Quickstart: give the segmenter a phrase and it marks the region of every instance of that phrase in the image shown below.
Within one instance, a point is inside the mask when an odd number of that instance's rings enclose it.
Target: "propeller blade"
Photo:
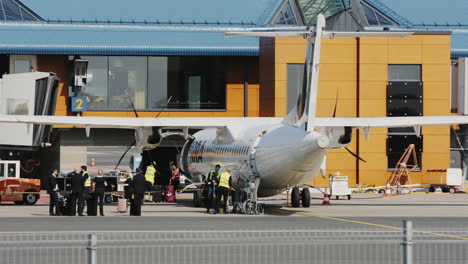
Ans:
[[[333,113],[333,117],[336,117],[337,106],[338,102],[339,91],[337,88],[337,92],[335,104]]]
[[[117,170],[117,168],[120,164],[124,157],[131,148],[136,144],[136,140],[134,140],[131,145],[129,145],[125,152],[123,154],[120,158],[114,170]]]
[[[168,100],[167,101],[167,102],[163,108],[161,110],[155,117],[156,118],[160,117],[159,116],[165,109],[168,105],[170,101],[172,98],[172,96],[170,96]]]
[[[351,155],[360,160],[364,162],[368,162],[366,161],[360,157],[356,154],[346,147],[345,148]]]
[[[139,117],[133,102],[130,96],[128,94],[127,96],[130,101],[136,117]]]
[[[134,139],[132,143],[128,147],[121,157],[120,158],[118,162],[115,167],[115,170],[117,170],[117,169],[124,157],[131,148],[135,145],[136,145],[136,139]],[[131,104],[136,117],[138,118],[139,117],[134,104],[130,96],[128,94],[127,96]]]
[[[453,126],[450,126],[451,130],[454,134],[458,145],[461,150],[464,151],[464,148],[460,140],[456,131]]]

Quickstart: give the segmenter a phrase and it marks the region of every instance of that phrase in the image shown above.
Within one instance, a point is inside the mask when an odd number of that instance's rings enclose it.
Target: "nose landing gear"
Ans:
[[[259,215],[264,213],[264,205],[260,203],[257,202],[257,193],[260,181],[261,180],[257,177],[251,177],[248,182],[247,184],[247,188],[245,188],[247,195],[247,199],[242,203],[241,212],[245,214],[255,214]]]

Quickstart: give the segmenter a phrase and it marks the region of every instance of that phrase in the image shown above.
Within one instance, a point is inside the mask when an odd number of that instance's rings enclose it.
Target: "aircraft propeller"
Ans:
[[[367,161],[362,158],[352,151],[347,147],[345,147],[345,150],[350,154],[361,161],[366,163]],[[337,92],[335,100],[335,104],[333,113],[333,117],[337,117],[336,116],[338,101],[339,93],[339,89],[337,89]]]
[[[115,169],[116,171],[118,167],[125,156],[132,147],[136,145],[136,139],[133,140],[133,141],[128,147],[124,153],[123,153],[115,167]],[[163,112],[170,102],[172,98],[172,96],[171,95],[164,106],[155,117],[156,118],[158,118],[161,113]],[[136,117],[138,118],[139,116],[137,112],[134,104],[133,101],[129,95],[127,95],[128,98],[130,102]]]
[[[124,157],[133,146],[136,145],[136,140],[135,138],[131,144],[130,144],[126,150],[119,159],[119,160],[114,169],[114,170],[118,170],[117,169]],[[134,104],[130,96],[128,94],[127,96],[130,102],[136,117],[138,118],[139,116],[137,112]]]

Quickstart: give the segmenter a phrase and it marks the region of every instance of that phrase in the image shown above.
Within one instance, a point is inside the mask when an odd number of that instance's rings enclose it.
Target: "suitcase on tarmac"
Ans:
[[[174,202],[176,201],[176,197],[175,188],[173,185],[167,185],[165,188],[165,198],[166,202]]]
[[[72,198],[70,193],[63,192],[59,198],[58,200],[59,202],[59,210],[62,215],[67,216],[71,216],[75,214],[75,210],[73,210],[72,205]]]
[[[119,213],[123,213],[127,212],[127,199],[125,199],[119,198],[118,201],[117,210]]]
[[[162,198],[163,192],[162,193],[163,187],[162,185],[154,185],[152,189],[153,202],[162,202]]]
[[[90,193],[87,199],[86,200],[87,215],[90,216],[97,216],[97,204],[96,195],[95,197],[94,193]]]

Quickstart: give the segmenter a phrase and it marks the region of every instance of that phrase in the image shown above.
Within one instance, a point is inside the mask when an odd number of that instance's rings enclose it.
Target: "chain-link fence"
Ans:
[[[389,229],[376,227],[375,229],[331,230],[279,230],[257,231],[189,231],[139,232],[95,232],[91,233],[75,232],[43,233],[0,233],[0,263],[14,264],[19,263],[42,263],[46,264],[59,263],[119,264],[154,263],[201,263],[205,264],[252,263],[360,263],[399,263],[468,263],[468,251],[468,231],[421,231],[408,229],[406,237],[402,229]]]

